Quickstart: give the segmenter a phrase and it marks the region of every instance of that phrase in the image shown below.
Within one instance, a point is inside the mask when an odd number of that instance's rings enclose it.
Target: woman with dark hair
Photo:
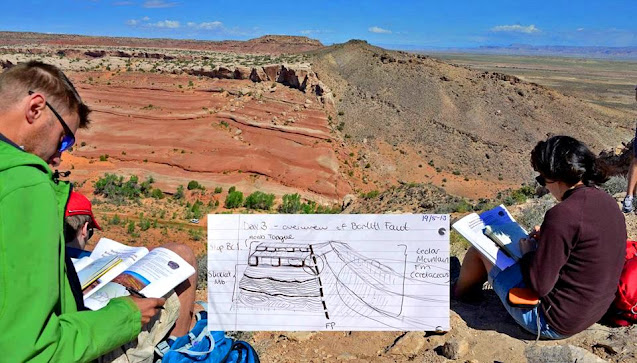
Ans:
[[[488,280],[510,314],[524,329],[543,338],[561,339],[582,331],[601,319],[613,301],[624,261],[627,234],[624,217],[614,199],[596,186],[607,180],[604,166],[584,144],[569,136],[555,136],[538,143],[531,153],[531,165],[539,174],[536,178],[537,182],[548,189],[559,203],[547,211],[541,227],[536,227],[527,240],[523,239],[520,246],[524,256],[518,263],[504,270],[495,267],[473,247],[468,250],[463,262],[459,278],[452,290],[453,295],[460,298],[466,297],[481,287],[484,281]],[[540,304],[532,309],[519,308],[510,306],[507,301],[509,290],[515,287],[526,287],[532,289],[539,297]]]

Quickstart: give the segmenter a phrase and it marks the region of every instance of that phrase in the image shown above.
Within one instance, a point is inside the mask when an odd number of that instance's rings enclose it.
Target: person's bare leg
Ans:
[[[635,191],[635,185],[637,182],[637,161],[635,157],[633,155],[629,169],[628,174],[628,179],[627,184],[628,182],[627,191],[627,196],[633,196]]]
[[[459,278],[455,284],[453,295],[460,298],[468,295],[471,293],[479,290],[487,279],[488,274],[493,266],[478,250],[470,246],[464,258],[461,266]]]
[[[179,315],[173,328],[169,333],[169,335],[178,336],[178,337],[187,334],[190,329],[191,323],[193,317],[194,303],[196,295],[197,277],[197,273],[195,270],[195,274],[174,288],[177,295],[181,306]],[[169,249],[176,253],[197,270],[197,260],[192,250],[188,247],[184,245],[175,243],[171,243],[160,246]]]
[[[633,211],[633,198],[635,191],[635,185],[637,182],[637,161],[634,155],[633,155],[627,176],[627,190],[626,195],[622,203],[622,211],[625,213],[629,213]],[[632,146],[635,147],[635,145]]]

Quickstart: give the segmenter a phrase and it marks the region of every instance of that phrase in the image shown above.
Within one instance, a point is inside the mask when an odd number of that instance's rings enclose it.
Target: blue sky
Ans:
[[[488,45],[500,46],[518,43],[535,45],[610,46],[637,46],[637,0],[631,0],[552,0],[521,1],[509,0],[472,1],[467,0],[437,1],[393,1],[371,0],[360,2],[340,0],[286,2],[243,0],[239,1],[121,0],[25,0],[21,1],[3,1],[0,30],[94,35],[200,39],[209,40],[237,39],[244,40],[268,34],[305,35],[328,44],[344,42],[350,39],[364,39],[374,44],[413,47],[474,47]]]

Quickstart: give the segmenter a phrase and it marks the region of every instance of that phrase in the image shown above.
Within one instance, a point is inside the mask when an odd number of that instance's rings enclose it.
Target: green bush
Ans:
[[[147,219],[140,219],[138,225],[140,229],[140,230],[144,231],[148,230],[151,226],[151,221]]]
[[[183,199],[185,195],[184,193],[184,189],[183,185],[179,185],[174,195],[173,194],[173,199],[178,200],[179,200]]]
[[[128,224],[127,229],[127,233],[132,235],[135,231],[135,223],[132,221],[131,220]]]
[[[298,213],[301,209],[301,202],[300,195],[297,193],[293,194],[287,194],[283,195],[282,199],[282,203],[278,209],[279,212],[285,214],[294,214]]]
[[[507,206],[525,203],[527,199],[535,196],[536,194],[535,187],[525,185],[518,189],[506,191],[504,193],[500,193],[500,197],[503,204]]]
[[[453,206],[453,210],[451,211],[458,213],[466,213],[473,210],[473,206],[468,202],[466,200],[462,199]]]
[[[242,192],[234,190],[233,190],[227,194],[225,201],[225,208],[232,209],[237,208],[242,206],[243,204],[244,197]],[[233,186],[231,189],[234,188]]]
[[[544,216],[547,211],[554,206],[556,202],[554,198],[550,195],[546,195],[543,197],[538,199],[527,205],[519,212],[519,216],[515,219],[523,226],[529,231],[536,225],[541,225],[544,219]]]
[[[116,214],[109,220],[109,224],[112,225],[119,225],[121,221],[120,216],[119,218],[118,214]]]
[[[214,189],[214,193],[217,194],[219,194],[223,192],[223,188],[221,187],[217,187]]]
[[[190,229],[188,232],[191,240],[195,241],[199,241],[203,239],[203,235],[202,231],[193,229]]]
[[[153,189],[151,193],[151,197],[155,198],[156,199],[162,199],[164,198],[164,194],[161,189],[156,188],[154,189]]]
[[[249,209],[268,210],[272,208],[274,202],[275,196],[274,194],[267,194],[259,191],[255,191],[246,198],[245,201],[244,206]]]
[[[378,197],[379,193],[380,194],[378,190],[373,190],[367,193],[362,193],[362,195],[361,195],[363,199],[372,199]]]
[[[193,180],[192,180],[188,183],[187,188],[189,190],[199,189],[200,187],[200,185],[197,181]]]
[[[100,155],[99,160],[103,162],[106,161],[107,161],[108,157],[108,154],[104,154],[106,155]]]
[[[140,184],[138,183],[139,179],[138,177],[134,175],[130,176],[129,180],[124,182],[124,177],[106,173],[105,176],[97,180],[94,185],[94,194],[103,196],[110,202],[119,205],[126,203],[129,200],[139,200],[140,197],[149,195],[151,190],[151,184],[154,182],[152,178],[147,179],[146,181]]]
[[[616,175],[611,177],[610,177],[608,181],[601,185],[601,188],[611,195],[614,195],[622,192],[626,192],[627,188],[627,180],[626,176],[622,175]]]
[[[207,256],[205,252],[197,257],[197,289],[201,290],[207,287],[208,271]]]
[[[191,219],[194,218],[198,219],[202,217],[204,214],[203,208],[203,204],[200,200],[196,200],[189,208],[187,215],[187,219]]]

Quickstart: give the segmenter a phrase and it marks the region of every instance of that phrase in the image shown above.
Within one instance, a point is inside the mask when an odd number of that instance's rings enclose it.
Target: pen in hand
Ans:
[[[144,294],[139,291],[135,289],[130,287],[126,287],[126,290],[133,296],[135,296],[141,298],[148,298]],[[158,309],[164,309],[164,306],[159,306]]]

